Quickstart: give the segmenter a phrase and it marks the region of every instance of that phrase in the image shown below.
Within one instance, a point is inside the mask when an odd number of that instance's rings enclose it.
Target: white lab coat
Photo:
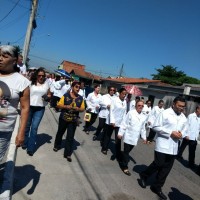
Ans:
[[[198,138],[200,131],[200,116],[199,118],[195,112],[193,113],[192,113],[188,116],[187,123],[188,127],[187,132],[187,134],[189,138],[189,140],[197,141],[198,139]]]
[[[108,105],[112,106],[111,105],[113,97],[114,98],[115,98],[114,94],[112,97],[110,94],[106,94],[102,96],[101,96],[99,104],[100,104],[100,108],[99,117],[102,118],[106,119],[109,113],[110,109],[107,108]]]
[[[93,92],[89,94],[86,99],[87,109],[87,110],[90,109],[92,110],[90,112],[98,114],[99,112],[100,107],[99,102],[100,102],[101,94],[98,94],[97,96],[93,93],[95,92]],[[99,106],[98,107],[98,108],[95,107]]]
[[[123,141],[128,144],[133,145],[137,145],[138,140],[141,134],[142,139],[145,140],[146,140],[146,131],[145,127],[146,117],[142,112],[140,113],[139,114],[136,110],[132,110],[128,112],[121,125],[119,130],[118,135],[123,136]]]
[[[148,126],[151,128],[152,128],[153,125],[158,116],[164,111],[164,108],[159,108],[159,106],[154,106],[150,113],[148,117],[148,122],[152,123]]]
[[[53,96],[55,96],[61,98],[71,87],[68,83],[67,85],[65,80],[59,80],[61,81],[57,81],[52,84],[53,90]]]
[[[174,131],[180,131],[182,134],[182,138],[186,136],[187,136],[187,126],[186,124],[187,120],[184,114],[182,113],[179,115],[176,114],[172,108],[168,108],[161,113],[156,120],[153,126],[153,130],[156,131],[156,140],[155,151],[167,154],[173,155],[177,155],[178,147],[178,139],[175,139],[170,136],[173,130]]]
[[[110,108],[110,112],[106,119],[106,124],[108,124],[108,125],[112,123],[115,124],[115,127],[120,127],[121,124],[123,119],[126,115],[126,113],[127,105],[125,99],[123,102],[119,97],[115,97],[115,99],[114,97]]]

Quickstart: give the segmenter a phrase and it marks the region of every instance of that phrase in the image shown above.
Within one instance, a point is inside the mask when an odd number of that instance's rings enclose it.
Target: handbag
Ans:
[[[91,113],[87,113],[87,111],[84,116],[84,121],[90,122],[91,118]]]

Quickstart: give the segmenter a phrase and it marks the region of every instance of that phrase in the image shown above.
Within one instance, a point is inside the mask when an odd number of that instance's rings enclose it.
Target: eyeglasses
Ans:
[[[110,89],[110,91],[114,91],[115,93],[115,89]]]
[[[144,107],[144,105],[137,105],[137,107]]]
[[[45,77],[45,75],[36,75],[39,77]]]
[[[79,89],[81,87],[77,85],[73,87],[75,87],[75,88]]]

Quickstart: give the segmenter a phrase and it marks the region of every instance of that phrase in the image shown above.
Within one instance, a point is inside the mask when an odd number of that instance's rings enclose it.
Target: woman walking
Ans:
[[[33,156],[36,146],[37,131],[45,111],[45,107],[48,103],[48,99],[49,101],[51,97],[51,95],[48,82],[46,81],[46,77],[45,72],[43,68],[40,68],[36,70],[36,72],[32,75],[31,79],[30,94],[30,111],[28,120],[25,133],[25,140],[24,144],[22,148],[27,150],[27,154],[31,156]]]
[[[87,133],[85,134],[89,134],[90,128],[94,123],[95,122],[99,112],[100,107],[99,102],[100,104],[101,94],[99,94],[100,90],[100,85],[95,85],[94,87],[94,91],[87,96],[86,101],[87,109],[87,113],[90,113],[91,114],[91,118],[90,121],[86,121],[85,124],[84,131]]]
[[[68,162],[72,162],[71,156],[73,149],[73,142],[75,133],[79,118],[79,112],[83,112],[85,108],[84,103],[83,97],[78,94],[80,87],[80,82],[73,82],[71,86],[71,91],[69,91],[63,95],[57,105],[57,107],[62,110],[61,111],[59,119],[58,129],[55,140],[53,150],[56,152],[61,148],[62,138],[67,128],[66,142],[65,143],[64,158],[66,158]]]
[[[106,122],[105,135],[104,139],[102,143],[102,148],[101,152],[106,155],[111,137],[113,131],[115,131],[115,156],[118,161],[120,161],[121,157],[121,140],[117,137],[119,129],[120,126],[122,121],[126,114],[127,106],[125,99],[127,92],[125,88],[121,88],[118,92],[119,92],[119,97],[114,98],[111,105],[109,114],[107,117]]]
[[[29,80],[22,75],[18,73],[19,69],[17,66],[18,52],[16,48],[12,46],[8,45],[0,46],[0,161],[2,160],[6,152],[9,145],[13,130],[15,126],[16,120],[18,114],[17,109],[19,102],[20,104],[21,114],[20,121],[20,125],[17,136],[16,135],[15,143],[17,147],[22,146],[24,142],[25,129],[28,117],[29,112],[30,98],[30,92],[29,87],[30,83]]]

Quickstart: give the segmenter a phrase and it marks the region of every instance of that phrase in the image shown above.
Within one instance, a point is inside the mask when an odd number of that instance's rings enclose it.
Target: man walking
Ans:
[[[189,166],[190,168],[194,168],[195,160],[195,154],[197,143],[198,138],[200,130],[200,105],[197,105],[195,112],[190,114],[188,117],[187,122],[188,129],[187,134],[188,136],[184,138],[183,139],[182,144],[181,144],[179,152],[177,157],[180,159],[182,159],[182,154],[188,144],[189,146]]]
[[[154,161],[148,166],[146,170],[140,173],[140,178],[139,183],[141,187],[146,188],[146,182],[147,178],[151,176],[153,173],[157,172],[156,179],[154,183],[150,186],[151,191],[158,195],[161,199],[166,200],[167,196],[162,192],[162,188],[171,169],[173,165],[176,154],[177,156],[178,146],[178,140],[186,136],[186,128],[185,123],[186,125],[187,120],[184,114],[182,113],[185,107],[186,103],[184,98],[178,95],[173,101],[173,106],[163,111],[159,116],[155,122],[153,129],[157,132],[156,141],[154,156]]]

